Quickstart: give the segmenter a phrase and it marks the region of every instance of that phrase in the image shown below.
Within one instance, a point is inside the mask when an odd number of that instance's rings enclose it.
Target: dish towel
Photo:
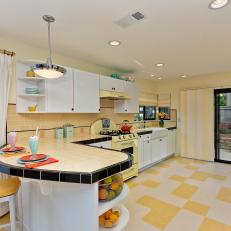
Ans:
[[[48,158],[47,160],[37,163],[35,163],[25,164],[25,168],[33,169],[38,167],[50,164],[59,162],[60,161],[54,158]]]

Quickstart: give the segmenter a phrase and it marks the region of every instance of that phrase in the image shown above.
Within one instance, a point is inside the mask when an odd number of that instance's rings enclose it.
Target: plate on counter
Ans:
[[[18,160],[22,163],[35,162],[39,162],[44,161],[48,159],[48,155],[42,154],[37,154],[35,155],[27,155],[20,158]]]

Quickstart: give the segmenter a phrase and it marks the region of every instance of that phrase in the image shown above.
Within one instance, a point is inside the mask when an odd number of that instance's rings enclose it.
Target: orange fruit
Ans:
[[[118,220],[118,219],[117,215],[116,215],[112,213],[109,218],[109,220],[113,223],[111,224],[115,224]]]
[[[112,183],[110,187],[113,191],[115,191],[119,188],[119,184],[117,183]]]
[[[107,220],[106,219],[104,226],[104,227],[109,228],[110,228],[114,225],[113,224],[111,221]]]
[[[109,210],[103,214],[105,218],[105,219],[109,219],[111,214],[113,213],[111,212],[113,211]]]
[[[107,194],[108,194],[106,189],[101,188],[100,190],[99,188],[99,198],[100,200],[104,200],[107,199]]]
[[[100,225],[104,226],[105,222],[105,218],[102,214],[99,218],[99,221]]]
[[[118,211],[112,211],[114,212],[112,213],[118,217],[120,217],[120,212]]]

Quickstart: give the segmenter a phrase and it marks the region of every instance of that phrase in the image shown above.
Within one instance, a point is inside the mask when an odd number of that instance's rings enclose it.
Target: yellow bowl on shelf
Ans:
[[[28,106],[28,111],[31,112],[35,112],[37,107],[37,105],[30,105],[32,106]]]

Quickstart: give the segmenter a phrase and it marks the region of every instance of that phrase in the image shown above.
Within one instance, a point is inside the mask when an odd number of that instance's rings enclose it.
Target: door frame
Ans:
[[[217,105],[217,99],[216,95],[222,93],[231,93],[231,88],[225,88],[223,89],[215,89],[214,92],[214,125],[214,141],[215,153],[215,157],[214,161],[217,162],[231,164],[231,161],[225,160],[221,160],[220,157],[219,140],[219,136],[218,125],[220,120],[219,107]]]

